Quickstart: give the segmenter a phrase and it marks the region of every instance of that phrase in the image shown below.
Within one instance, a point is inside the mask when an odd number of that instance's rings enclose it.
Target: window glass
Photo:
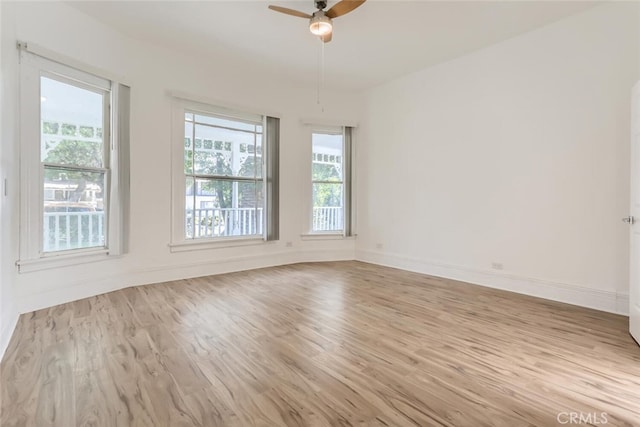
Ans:
[[[88,89],[84,87],[42,76],[40,82],[40,111],[41,115],[40,154],[44,173],[43,204],[43,233],[42,252],[49,252],[106,246],[107,226],[105,222],[105,208],[107,204],[106,178],[107,174],[104,138],[105,102],[108,93]]]
[[[312,177],[314,181],[333,181],[342,182],[342,164],[341,160],[343,147],[343,139],[342,135],[314,133],[312,135],[312,152],[313,156],[312,169]]]
[[[58,164],[99,168],[104,166],[103,126],[104,122],[104,94],[92,91],[46,77],[41,77],[41,97],[40,101],[42,126],[41,133],[41,161]]]
[[[312,136],[312,195],[313,199],[312,230],[316,232],[333,231],[342,231],[344,227],[344,195],[343,166],[343,134],[314,132]]]

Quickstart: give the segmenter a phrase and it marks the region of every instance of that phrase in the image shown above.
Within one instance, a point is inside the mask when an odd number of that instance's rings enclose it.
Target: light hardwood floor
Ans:
[[[600,423],[604,412],[609,425],[640,425],[640,348],[630,338],[625,317],[466,284],[358,262],[339,262],[293,265],[131,288],[23,315],[1,365],[1,426],[62,426],[253,426],[307,425],[456,426],[558,426],[558,412],[579,412]]]

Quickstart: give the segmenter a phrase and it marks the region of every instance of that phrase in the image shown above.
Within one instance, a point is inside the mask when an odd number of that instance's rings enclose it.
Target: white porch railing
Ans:
[[[204,209],[186,210],[186,221],[185,228],[187,238],[258,235],[263,234],[263,208],[202,208]]]
[[[103,246],[105,242],[104,211],[96,212],[45,212],[43,224],[43,250],[47,252]],[[234,209],[210,208],[208,209],[186,210],[186,232],[188,238],[254,235],[261,235],[263,231],[263,209],[243,208]],[[313,231],[335,231],[343,229],[343,207],[314,207],[313,212]]]
[[[43,248],[44,252],[103,246],[105,243],[104,212],[100,211],[96,212],[45,212],[43,224]]]
[[[339,231],[343,230],[343,207],[313,207],[312,230],[315,231]]]
[[[186,222],[185,227],[187,238],[217,237],[232,236],[259,235],[263,234],[263,209],[243,208],[202,208],[204,209],[186,210]],[[313,231],[337,231],[343,229],[343,207],[314,207],[313,212]]]

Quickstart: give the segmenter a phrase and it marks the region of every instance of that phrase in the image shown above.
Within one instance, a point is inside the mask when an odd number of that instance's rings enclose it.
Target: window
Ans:
[[[184,125],[185,137],[184,162],[185,184],[185,239],[234,236],[262,236],[264,221],[264,200],[263,157],[257,154],[257,150],[240,151],[242,144],[252,147],[262,145],[263,133],[263,121],[243,121],[190,111],[186,111]]]
[[[339,232],[350,236],[351,213],[350,207],[351,197],[350,187],[351,169],[351,127],[345,127],[332,129],[312,131],[312,221],[311,232],[316,233],[334,233]]]
[[[109,167],[109,144],[104,141],[109,138],[109,112],[110,90],[97,88],[56,75],[43,73],[40,77],[40,115],[41,119],[40,148],[40,164],[43,172],[42,229],[42,253],[47,253],[86,248],[107,247],[108,224],[105,220],[107,216],[105,208],[110,203],[107,190]]]
[[[31,52],[21,44],[21,109],[20,113],[22,173],[21,258],[19,263],[21,270],[35,261],[59,255],[116,254],[124,252],[125,209],[127,204],[128,172],[128,118],[129,88]]]
[[[181,133],[179,140],[184,142],[174,152],[174,160],[180,163],[179,177],[174,168],[174,216],[173,247],[205,242],[247,238],[271,240],[277,240],[277,156],[279,119],[236,112],[184,100],[176,100],[174,111],[177,126]]]

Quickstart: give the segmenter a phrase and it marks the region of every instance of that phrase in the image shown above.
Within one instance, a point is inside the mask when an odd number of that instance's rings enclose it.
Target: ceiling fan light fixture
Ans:
[[[309,19],[309,29],[312,34],[319,37],[323,43],[327,43],[331,41],[333,28],[332,19],[342,16],[349,13],[363,4],[367,0],[340,0],[325,12],[327,4],[327,0],[314,0],[314,4],[318,10],[311,15],[300,11],[283,7],[273,5],[269,5],[268,8],[277,12],[302,18]]]
[[[326,36],[332,32],[332,23],[331,19],[324,14],[322,10],[318,12],[314,13],[313,17],[310,19],[310,23],[309,28],[311,33],[317,36]]]

